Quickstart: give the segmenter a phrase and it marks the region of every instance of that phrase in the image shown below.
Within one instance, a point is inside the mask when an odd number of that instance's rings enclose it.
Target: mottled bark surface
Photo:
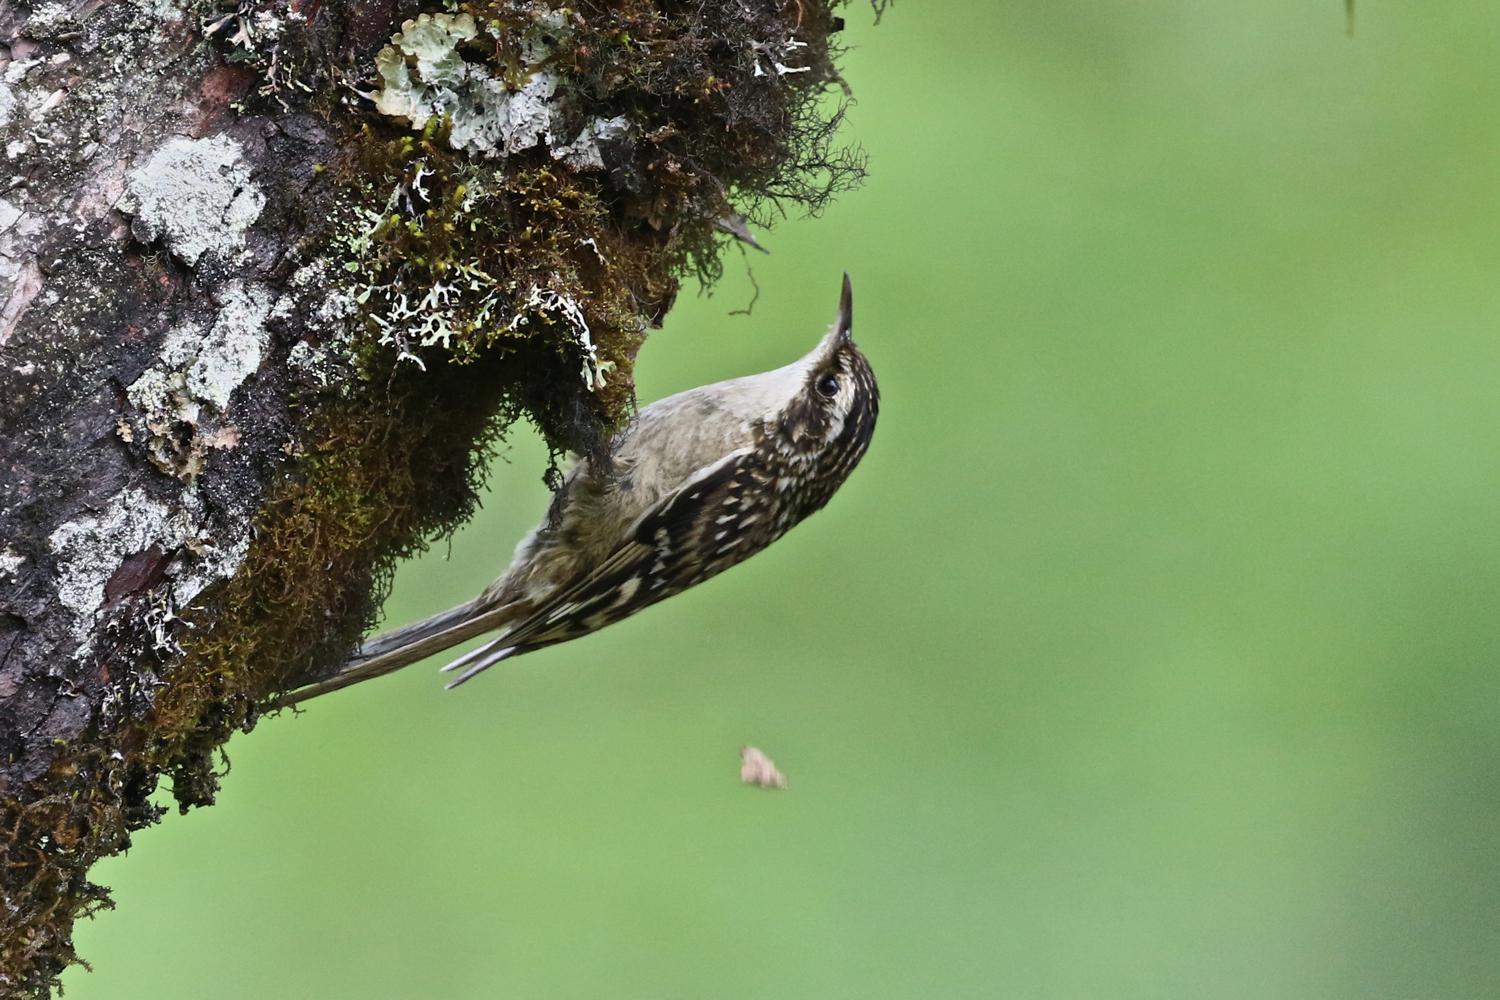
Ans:
[[[828,0],[593,2],[566,9],[509,0],[421,7],[413,0],[240,3],[103,0],[0,6],[0,674],[0,993],[44,996],[70,961],[72,921],[109,901],[86,871],[159,816],[149,797],[166,775],[182,808],[214,801],[217,748],[277,691],[332,670],[374,618],[392,565],[470,513],[487,446],[518,416],[534,420],[557,451],[588,451],[629,411],[634,351],[669,306],[685,271],[712,278],[725,236],[789,203],[814,209],[859,173],[858,159],[829,145],[841,111],[819,97],[837,78],[829,37],[841,27]]]

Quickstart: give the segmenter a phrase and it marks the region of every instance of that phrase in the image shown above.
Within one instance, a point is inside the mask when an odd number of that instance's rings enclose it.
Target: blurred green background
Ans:
[[[120,908],[79,928],[80,950],[95,966],[66,976],[69,998],[487,998],[608,1000],[1462,998],[1500,997],[1500,144],[1500,10],[1492,3],[1401,4],[1363,0],[1353,41],[1338,0],[1228,4],[1062,0],[902,0],[876,28],[867,7],[848,8],[854,135],[872,152],[871,181],[818,221],[783,224],[751,260],[763,294],[751,317],[729,315],[751,296],[737,253],[713,298],[686,296],[640,361],[642,399],[782,364],[805,352],[832,318],[842,269],[856,280],[856,335],[878,372],[886,401],[872,452],[831,506],[752,562],[603,633],[512,662],[449,694],[426,666],[319,701],[235,740],[221,804],[140,834],[130,855],[98,867]],[[474,526],[402,572],[388,612],[399,623],[472,597],[544,509],[541,449],[519,433]],[[786,793],[739,786],[737,746],[761,745],[791,778]]]

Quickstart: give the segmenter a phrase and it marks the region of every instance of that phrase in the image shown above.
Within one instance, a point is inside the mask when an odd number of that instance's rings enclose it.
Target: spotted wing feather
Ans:
[[[559,592],[492,642],[445,668],[469,667],[455,684],[506,658],[572,639],[606,626],[707,579],[765,547],[785,530],[761,505],[768,492],[764,487],[768,476],[751,449],[741,449],[709,467],[657,503],[636,521],[619,547],[586,577]]]

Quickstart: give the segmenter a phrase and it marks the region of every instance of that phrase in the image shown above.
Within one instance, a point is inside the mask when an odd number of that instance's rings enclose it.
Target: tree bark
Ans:
[[[533,420],[557,453],[594,453],[632,406],[631,362],[688,273],[712,281],[727,236],[793,205],[813,211],[861,176],[860,155],[832,145],[842,108],[820,97],[837,78],[835,0],[586,0],[571,9],[515,0],[419,5],[417,0],[265,0],[218,7],[210,0],[72,0],[27,7],[0,0],[0,576],[0,991],[46,996],[73,956],[72,921],[110,902],[86,872],[160,816],[150,797],[164,774],[180,807],[213,803],[221,745],[279,691],[331,673],[375,618],[394,564],[470,514],[489,445],[518,417]]]

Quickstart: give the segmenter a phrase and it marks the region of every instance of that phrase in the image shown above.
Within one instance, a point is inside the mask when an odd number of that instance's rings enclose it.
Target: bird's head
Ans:
[[[846,272],[836,322],[814,350],[784,371],[796,379],[794,391],[789,394],[778,418],[778,438],[802,453],[830,451],[848,459],[849,469],[862,456],[869,443],[878,413],[879,391],[871,366],[852,340],[852,287]]]

